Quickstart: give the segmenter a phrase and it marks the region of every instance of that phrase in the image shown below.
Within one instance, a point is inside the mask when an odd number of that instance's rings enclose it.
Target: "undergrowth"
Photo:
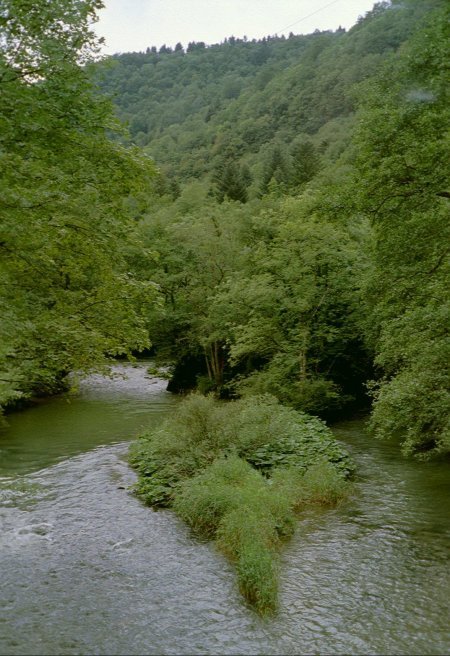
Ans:
[[[335,505],[348,494],[349,486],[347,480],[353,469],[349,456],[334,439],[329,429],[320,420],[282,406],[273,397],[263,395],[225,403],[194,393],[181,403],[160,429],[147,432],[130,448],[130,460],[139,475],[136,491],[145,502],[154,507],[171,507],[190,527],[197,536],[214,540],[223,554],[235,563],[240,591],[249,603],[261,614],[275,611],[277,604],[277,583],[278,555],[280,544],[294,533],[295,514],[307,505],[313,503]]]

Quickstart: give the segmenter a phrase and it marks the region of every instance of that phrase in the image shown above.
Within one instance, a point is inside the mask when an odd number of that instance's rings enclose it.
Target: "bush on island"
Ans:
[[[130,448],[130,461],[138,472],[137,494],[152,507],[171,507],[191,528],[198,537],[215,540],[218,547],[236,566],[240,591],[249,603],[261,614],[275,610],[277,603],[277,556],[281,542],[293,534],[295,526],[295,513],[311,503],[334,505],[347,496],[349,489],[348,479],[354,469],[350,458],[321,420],[283,406],[270,395],[251,396],[237,401],[223,402],[196,393],[186,398],[160,428],[149,430]]]

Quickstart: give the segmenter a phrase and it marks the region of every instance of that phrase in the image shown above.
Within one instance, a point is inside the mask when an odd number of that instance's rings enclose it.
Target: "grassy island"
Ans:
[[[161,428],[148,431],[131,447],[130,458],[139,475],[136,489],[139,496],[152,507],[170,507],[188,524],[196,535],[202,538],[215,540],[217,546],[236,566],[240,591],[248,602],[261,614],[273,611],[277,605],[277,556],[281,543],[294,533],[297,513],[309,504],[335,505],[349,493],[348,480],[353,468],[350,457],[334,439],[331,432],[321,420],[283,406],[268,394],[225,403],[194,393],[182,402]]]

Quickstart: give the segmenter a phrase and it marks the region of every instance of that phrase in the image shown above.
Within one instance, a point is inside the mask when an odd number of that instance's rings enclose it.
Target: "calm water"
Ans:
[[[450,650],[449,609],[450,496],[447,466],[435,464],[420,465],[400,459],[394,446],[375,443],[365,436],[362,421],[343,424],[335,431],[352,451],[359,466],[355,497],[335,511],[312,511],[302,518],[296,535],[283,552],[279,615],[263,622],[245,606],[236,588],[233,570],[210,545],[195,543],[184,526],[168,512],[156,513],[142,506],[126,489],[135,479],[125,460],[128,439],[146,425],[159,423],[176,401],[167,393],[163,382],[145,375],[145,367],[119,367],[128,377],[111,380],[95,377],[85,382],[77,398],[53,400],[10,417],[10,427],[0,434],[0,497],[2,502],[0,539],[1,589],[0,654],[259,654],[448,654]]]

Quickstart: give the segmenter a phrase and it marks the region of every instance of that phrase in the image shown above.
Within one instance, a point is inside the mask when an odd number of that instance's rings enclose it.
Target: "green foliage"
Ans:
[[[249,42],[233,38],[220,45],[190,44],[187,53],[166,49],[120,55],[98,67],[104,90],[114,93],[120,117],[130,120],[133,137],[160,163],[167,177],[159,211],[148,215],[143,226],[144,243],[159,255],[142,276],[157,281],[165,300],[165,313],[152,322],[152,335],[158,357],[174,362],[173,390],[200,388],[227,397],[268,392],[297,409],[329,418],[368,402],[363,386],[372,373],[371,351],[376,341],[363,336],[379,323],[363,305],[362,279],[371,275],[371,236],[367,218],[369,202],[354,203],[358,192],[350,185],[356,149],[349,144],[357,99],[354,84],[372,76],[406,41],[438,1],[409,2],[380,3],[350,30]],[[392,183],[390,168],[385,176],[366,186],[373,199]],[[185,186],[173,204],[168,191],[174,177]],[[392,118],[380,115],[373,134],[381,134]],[[385,131],[387,145],[394,143],[399,130]],[[379,87],[373,105],[393,91]],[[375,159],[383,151],[375,148]]]
[[[293,533],[294,521],[289,502],[282,496],[273,492],[265,479],[242,460],[234,455],[224,459],[219,459],[197,476],[182,485],[179,496],[175,500],[173,508],[199,535],[208,538],[217,538],[218,548],[236,564],[239,587],[243,595],[259,613],[273,612],[277,604],[276,550],[281,538]]]
[[[0,289],[1,340],[0,359],[0,407],[20,397],[59,391],[68,372],[103,366],[106,356],[125,354],[149,345],[144,316],[154,304],[157,292],[151,283],[139,283],[130,272],[132,258],[143,251],[136,238],[136,217],[144,207],[142,192],[147,193],[154,168],[149,160],[133,149],[125,149],[107,137],[106,132],[115,130],[110,104],[96,94],[83,67],[96,53],[96,42],[89,25],[101,3],[96,1],[55,0],[52,4],[45,1],[6,0],[2,5],[0,28],[2,47],[0,55],[0,178],[2,223],[0,230]]]
[[[356,144],[358,148],[358,197],[360,210],[370,215],[374,236],[374,266],[367,283],[368,310],[370,319],[367,332],[375,348],[380,377],[373,387],[374,407],[371,424],[378,437],[398,436],[402,439],[404,452],[422,457],[448,453],[450,449],[449,415],[450,405],[448,371],[449,352],[448,343],[449,216],[448,135],[449,109],[446,64],[448,60],[448,8],[431,13],[416,35],[382,73],[362,90],[364,98]]]
[[[299,198],[268,197],[245,204],[224,202],[220,205],[207,198],[204,187],[198,183],[186,187],[177,201],[146,220],[144,238],[160,254],[147,273],[159,286],[166,301],[164,318],[153,329],[153,341],[159,354],[175,361],[174,377],[179,389],[188,389],[200,384],[203,391],[215,390],[219,394],[270,393],[299,409],[326,417],[362,397],[361,387],[368,367],[358,321],[359,281],[364,263],[364,236],[362,231],[354,238],[344,226],[330,220],[322,208],[322,194],[310,192]],[[194,371],[189,385],[182,381],[182,370]]]
[[[268,193],[270,190],[277,189],[287,189],[290,177],[289,163],[286,154],[281,147],[277,145],[271,151],[268,158],[263,165],[263,172],[261,188],[262,194]]]
[[[193,394],[181,403],[160,429],[144,434],[132,448],[130,459],[141,475],[138,484],[138,492],[152,505],[164,505],[172,501],[177,482],[195,475],[221,455],[235,453],[269,477],[273,468],[282,467],[296,468],[303,472],[315,463],[324,459],[328,460],[342,476],[347,477],[353,472],[353,465],[347,454],[333,438],[330,431],[322,421],[281,405],[275,398],[268,395],[252,397],[225,403],[197,394]]]
[[[240,591],[249,603],[260,613],[272,612],[277,606],[277,553],[282,541],[292,535],[295,527],[295,512],[309,503],[335,504],[348,494],[349,486],[346,480],[353,468],[348,456],[332,437],[328,428],[319,420],[282,406],[272,396],[256,397],[225,403],[194,393],[181,403],[160,429],[145,433],[131,448],[130,461],[140,474],[135,490],[145,502],[155,507],[171,506],[199,537],[216,540],[218,548],[235,563]]]
[[[291,161],[291,169],[290,184],[294,187],[298,188],[312,180],[321,169],[321,160],[316,148],[310,140],[301,140],[294,143],[290,149]]]
[[[246,422],[246,396],[262,395],[256,413],[263,417],[268,393],[293,408],[328,418],[365,402],[363,383],[374,376],[372,429],[379,436],[400,435],[406,452],[425,457],[449,452],[447,359],[448,355],[448,178],[447,15],[442,0],[380,2],[350,30],[249,41],[231,38],[218,45],[188,44],[119,55],[92,65],[98,48],[90,27],[102,2],[5,0],[1,11],[0,98],[0,290],[0,407],[37,393],[57,393],[64,385],[68,372],[104,368],[109,358],[149,347],[149,328],[157,359],[173,364],[170,389],[181,391],[197,388],[224,398],[244,397],[225,423],[218,405],[213,428],[208,404],[178,421],[179,446],[163,428],[160,439],[152,437],[139,457],[147,468],[140,481],[142,495],[154,504],[171,504],[182,478],[194,476],[233,446],[238,454],[269,475],[277,463],[288,469],[310,467],[309,457],[323,446],[328,458],[345,473],[347,466],[330,444],[298,441],[299,425],[286,432],[293,416],[283,415],[281,433],[269,441],[270,422],[256,433]],[[162,166],[157,173],[150,157],[123,145],[130,140],[113,119],[110,104],[93,88],[89,75],[101,79],[102,90],[114,95],[119,116],[129,122],[132,140]],[[209,428],[202,433],[200,416]],[[192,436],[182,426],[193,425]]]
[[[157,216],[149,216],[142,225],[143,242],[157,251],[159,256],[142,274],[157,283],[165,299],[165,312],[153,325],[152,337],[160,358],[173,360],[175,364],[174,376],[179,376],[180,369],[192,371],[190,385],[180,382],[179,389],[194,387],[197,374],[202,375],[203,389],[210,387],[218,389],[223,383],[226,358],[223,326],[217,326],[217,318],[209,315],[211,300],[217,290],[245,257],[240,237],[242,231],[241,222],[247,210],[243,204],[226,201],[220,204],[207,196],[207,188],[199,182],[184,188],[179,198],[169,206],[163,206]]]
[[[288,498],[292,507],[296,510],[300,510],[310,503],[317,503],[323,505],[337,505],[349,495],[349,487],[348,482],[344,480],[335,466],[325,460],[312,465],[303,475],[297,467],[275,470],[272,476],[274,489],[284,498]]]
[[[186,54],[180,48],[119,55],[95,69],[104,75],[102,89],[115,94],[119,116],[129,121],[133,139],[157,160],[165,171],[159,177],[160,209],[146,215],[141,231],[145,246],[157,255],[141,269],[141,279],[157,281],[164,299],[164,315],[150,316],[156,353],[175,363],[171,389],[213,391],[221,398],[269,393],[296,409],[329,418],[368,402],[363,387],[372,376],[373,428],[378,436],[400,435],[406,452],[422,456],[449,451],[446,352],[448,201],[446,61],[448,57],[444,3],[439,0],[378,2],[376,6],[350,30],[249,41],[232,38],[219,45],[190,44]],[[170,191],[174,178],[184,186],[178,195]],[[356,139],[349,143],[356,125]]]
[[[192,476],[213,461],[223,447],[223,437],[220,433],[220,417],[223,412],[221,406],[215,404],[211,398],[197,394],[191,396],[188,403],[181,403],[160,429],[143,435],[130,450],[130,463],[138,468],[140,476],[138,484],[138,493],[150,505],[165,505],[171,502],[177,483],[181,480]]]
[[[243,595],[255,608],[261,614],[272,612],[276,609],[277,601],[277,577],[276,564],[270,551],[261,547],[258,542],[248,539],[241,547],[236,565],[240,590]]]
[[[429,6],[430,0],[420,3],[405,2],[391,10],[387,4],[381,5],[347,33],[343,30],[286,37],[267,37],[259,41],[230,38],[223,43],[205,47],[204,43],[189,45],[187,53],[179,50],[116,55],[96,68],[104,91],[114,97],[120,118],[128,122],[134,142],[144,147],[169,175],[184,181],[211,173],[229,147],[233,145],[239,164],[248,159],[254,179],[265,157],[264,150],[267,144],[288,146],[300,134],[313,134],[329,121],[341,116],[349,116],[356,108],[350,89],[352,85],[371,75],[389,52],[395,51],[410,34]]]
[[[218,164],[213,172],[212,180],[215,190],[213,192],[221,203],[225,199],[237,201],[244,203],[248,201],[248,188],[251,182],[251,175],[248,167],[239,165],[232,159],[228,158]]]
[[[268,544],[276,542],[276,535],[287,535],[292,533],[293,525],[288,502],[281,497],[271,495],[271,489],[266,480],[246,462],[237,456],[232,454],[227,457],[219,457],[199,474],[181,484],[179,492],[172,507],[195,532],[202,536],[209,537],[215,535],[225,516],[235,511],[244,516],[247,508],[261,517],[263,530],[264,518],[272,517],[274,524],[271,528],[272,536]],[[239,547],[228,542],[231,537],[228,526],[220,531],[223,549],[234,558]],[[236,529],[230,532],[235,536]],[[231,521],[236,522],[236,517]]]
[[[229,441],[236,445],[237,453],[257,469],[269,476],[273,468],[284,467],[293,467],[303,472],[323,457],[328,460],[342,476],[347,477],[353,472],[353,466],[347,454],[333,438],[325,423],[316,418],[281,405],[273,396],[266,395],[248,397],[232,403],[233,412],[227,403],[228,424],[225,429]]]
[[[360,375],[349,364],[358,347],[358,324],[357,317],[359,298],[357,286],[362,264],[357,242],[350,238],[348,232],[319,213],[316,198],[306,196],[301,199],[285,199],[277,201],[272,214],[262,211],[254,218],[249,242],[256,244],[242,272],[222,285],[213,306],[217,314],[219,304],[227,307],[229,358],[232,365],[247,368],[247,373],[230,382],[239,393],[271,393],[298,409],[322,415],[344,406],[351,398],[350,380]],[[268,225],[268,217],[273,218],[269,235],[258,233],[261,225]],[[259,362],[258,366],[247,366],[252,362]],[[364,354],[359,346],[362,359]]]

